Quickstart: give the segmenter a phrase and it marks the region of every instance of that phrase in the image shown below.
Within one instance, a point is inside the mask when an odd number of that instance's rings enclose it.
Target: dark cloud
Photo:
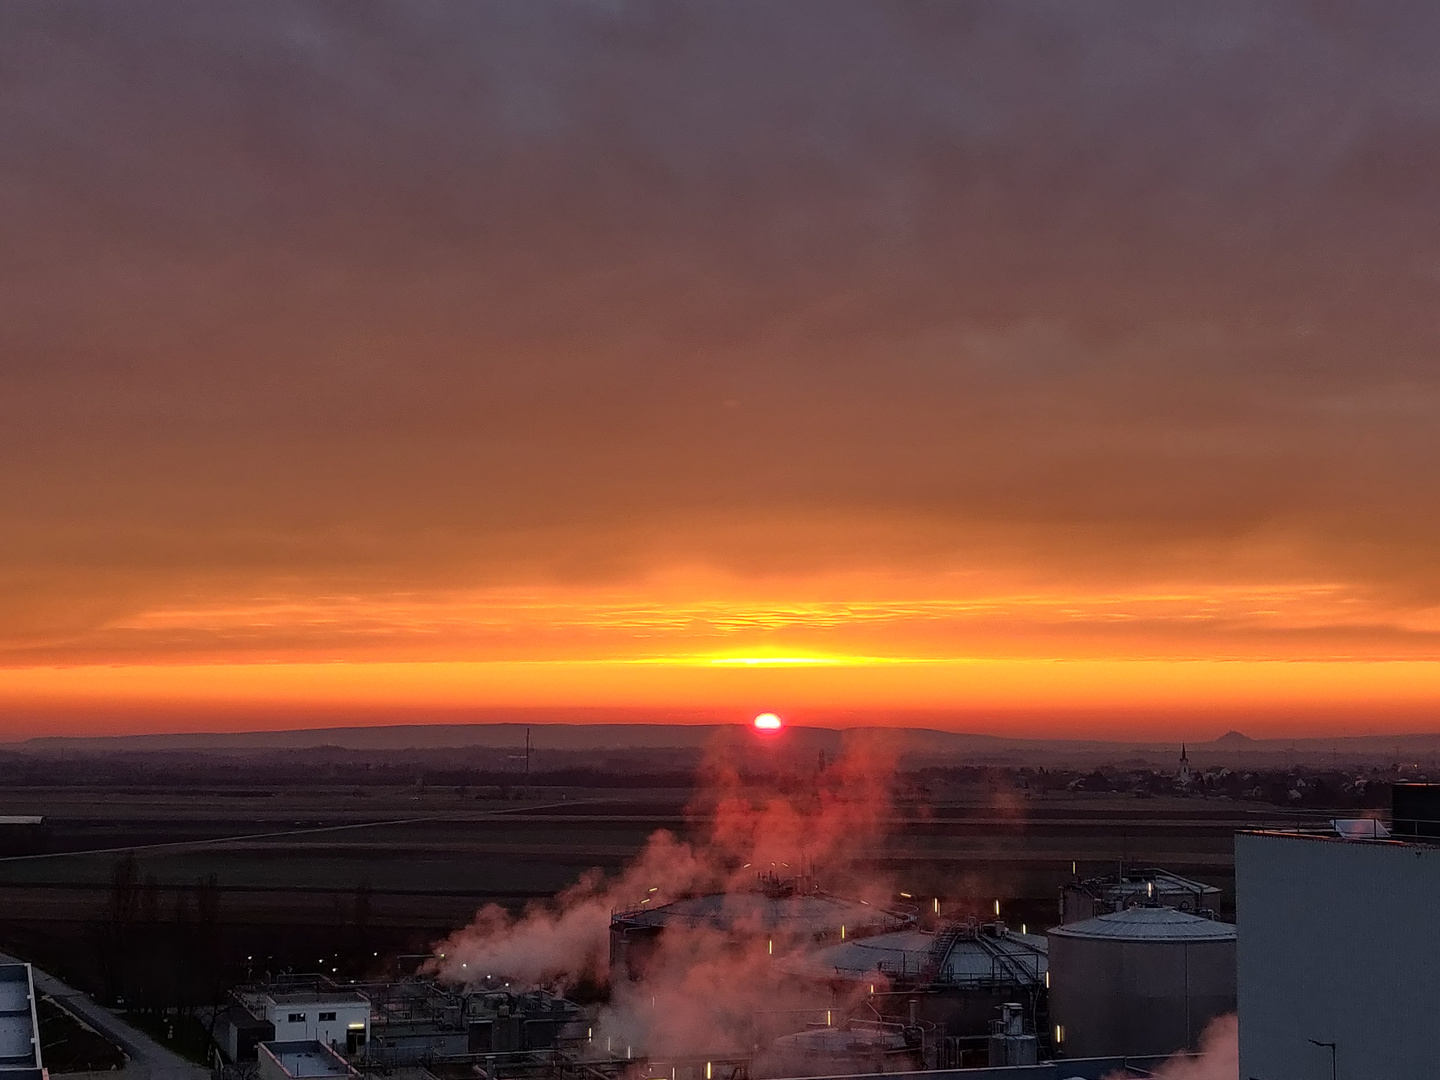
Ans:
[[[1079,588],[1167,580],[1336,580],[1412,609],[1435,603],[1440,318],[1440,10],[1429,4],[826,3],[271,4],[54,3],[0,8],[0,586],[10,635],[63,634],[192,596],[630,579],[670,563],[704,561],[739,574],[992,568]]]

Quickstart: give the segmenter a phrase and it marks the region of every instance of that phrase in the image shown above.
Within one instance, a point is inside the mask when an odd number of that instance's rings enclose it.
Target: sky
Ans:
[[[1440,730],[1440,8],[1428,3],[1052,3],[659,2],[110,4],[0,5],[0,728],[15,736],[457,718],[631,707],[674,719],[772,710],[842,724],[926,713],[932,727],[1089,737]]]

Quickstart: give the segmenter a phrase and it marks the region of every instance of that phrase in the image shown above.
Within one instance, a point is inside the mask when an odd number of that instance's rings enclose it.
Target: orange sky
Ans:
[[[1440,730],[1440,326],[1434,195],[1438,12],[1197,5],[1177,13],[1093,7],[958,9],[873,3],[393,8],[381,15],[276,2],[205,10],[177,2],[135,10],[97,3],[0,13],[0,64],[13,73],[0,130],[0,578],[0,733],[15,735],[501,716],[507,708],[643,708],[682,719],[774,708],[819,723],[895,722],[1085,737]]]

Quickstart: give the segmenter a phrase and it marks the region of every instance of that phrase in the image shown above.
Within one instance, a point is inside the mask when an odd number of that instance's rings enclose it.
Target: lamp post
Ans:
[[[1331,1057],[1331,1080],[1337,1080],[1337,1045],[1335,1041],[1325,1041],[1310,1039],[1308,1041],[1315,1046],[1328,1049]]]

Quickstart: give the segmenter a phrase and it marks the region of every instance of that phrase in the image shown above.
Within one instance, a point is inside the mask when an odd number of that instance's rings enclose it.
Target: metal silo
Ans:
[[[612,913],[610,928],[610,959],[613,978],[640,978],[663,933],[670,928],[704,929],[737,939],[769,941],[772,952],[779,957],[793,949],[907,928],[915,922],[914,914],[877,908],[864,901],[835,896],[795,882],[761,879],[753,890],[691,896],[652,907],[646,906]]]
[[[867,1005],[887,1020],[910,1018],[922,1022],[927,1031],[926,1068],[952,1068],[985,1063],[984,1045],[1003,1009],[1002,1041],[1029,1038],[1032,1050],[1046,1026],[1044,1004],[1048,946],[1045,937],[1014,932],[999,923],[947,923],[934,932],[913,929],[858,938],[791,958],[784,966],[794,976],[828,984],[837,991],[837,1001],[851,1000],[868,989]]]
[[[1050,1019],[1057,1052],[1069,1057],[1167,1054],[1195,1047],[1211,1019],[1236,1010],[1236,927],[1164,907],[1135,907],[1049,930]]]

